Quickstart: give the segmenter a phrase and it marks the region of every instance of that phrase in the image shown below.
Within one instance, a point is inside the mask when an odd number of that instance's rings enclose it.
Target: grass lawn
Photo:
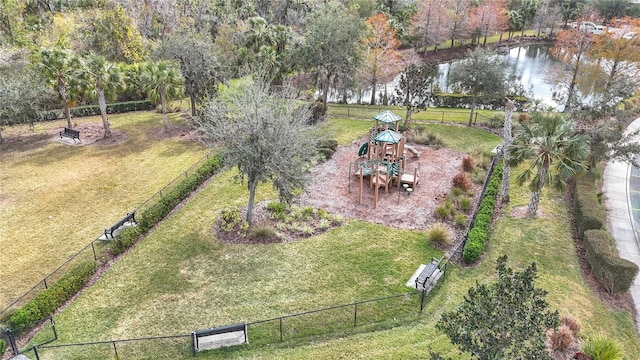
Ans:
[[[49,130],[62,128],[67,123],[63,120],[36,124],[33,133],[25,126],[6,128],[5,136],[23,136],[42,135],[45,140],[34,146],[27,141],[13,146],[2,145],[0,159],[0,268],[3,280],[0,284],[0,310],[37,283],[67,259],[99,236],[102,232],[159,190],[209,151],[197,142],[157,138],[155,134],[161,132],[162,116],[153,111],[110,115],[112,128],[126,133],[127,139],[121,144],[107,145],[68,146],[55,141],[56,136],[46,136]],[[101,123],[100,117],[74,118],[77,124],[85,122]],[[171,125],[185,124],[176,114],[171,114]]]
[[[247,198],[246,187],[233,181],[235,171],[228,171],[221,174],[187,204],[159,226],[127,255],[56,317],[59,343],[65,343],[130,338],[141,336],[183,334],[199,329],[265,319],[302,311],[406,292],[405,283],[416,267],[438,253],[426,244],[420,232],[391,229],[358,221],[354,221],[321,235],[290,243],[263,245],[233,245],[218,243],[211,232],[218,211],[226,205],[243,206]],[[509,266],[520,269],[533,260],[538,263],[539,275],[538,286],[548,290],[551,307],[580,320],[585,336],[600,333],[619,341],[629,356],[640,351],[637,336],[630,313],[608,310],[585,283],[575,253],[566,206],[557,193],[545,194],[540,205],[545,215],[537,220],[513,218],[509,215],[513,207],[525,205],[528,200],[527,190],[513,185],[512,203],[503,210],[481,263],[473,267],[450,266],[446,279],[430,297],[422,316],[399,320],[398,326],[391,328],[380,326],[377,331],[345,336],[331,336],[248,346],[199,354],[199,358],[244,358],[277,359],[340,358],[425,359],[429,347],[460,359],[445,336],[436,332],[434,326],[442,312],[453,309],[460,303],[468,288],[477,282],[493,281],[495,277],[495,261],[502,253],[510,256]],[[473,128],[428,126],[427,131],[438,131],[445,144],[471,152],[479,142],[496,145],[498,139]],[[127,358],[191,358],[187,340],[141,345],[122,345]],[[114,356],[108,344],[100,347],[64,348],[39,352],[48,359],[86,359]],[[340,131],[344,136],[338,140],[343,144],[361,136],[371,124],[360,120],[334,120],[326,124],[326,131]],[[267,183],[258,187],[257,200],[276,198],[276,194]]]

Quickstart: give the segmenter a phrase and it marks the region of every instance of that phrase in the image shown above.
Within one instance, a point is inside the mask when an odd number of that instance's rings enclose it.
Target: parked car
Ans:
[[[584,21],[580,23],[579,30],[592,33],[593,34],[602,34],[605,28],[601,25],[597,25],[592,22]]]

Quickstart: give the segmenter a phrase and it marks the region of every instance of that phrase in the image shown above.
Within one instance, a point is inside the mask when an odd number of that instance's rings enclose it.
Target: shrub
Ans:
[[[451,234],[445,225],[441,223],[436,223],[429,228],[426,233],[426,237],[429,242],[434,242],[447,245],[451,245],[453,243],[452,239]]]
[[[26,328],[36,322],[45,318],[51,314],[61,305],[75,294],[88,280],[95,272],[98,264],[94,261],[89,261],[80,264],[75,267],[47,289],[39,294],[17,311],[9,320],[10,326],[14,331],[19,332],[26,330]]]
[[[0,339],[0,356],[1,358],[4,354],[6,350],[6,344],[4,340],[2,339]]]
[[[460,228],[465,228],[467,225],[467,216],[463,214],[457,214],[454,219],[455,224]]]
[[[571,317],[567,316],[563,316],[561,319],[561,324],[567,326],[572,332],[576,338],[579,334],[581,327],[579,322],[575,319]]]
[[[463,173],[456,174],[452,180],[452,186],[455,187],[462,189],[465,192],[471,189],[473,185],[471,179],[468,174],[463,172]]]
[[[108,114],[119,113],[124,113],[134,111],[141,111],[155,109],[155,104],[147,99],[143,101],[135,101],[123,102],[108,104],[106,110]],[[88,106],[73,107],[69,109],[71,116],[76,117],[94,116],[102,114],[98,105],[86,105]],[[56,109],[40,112],[40,117],[44,120],[55,120],[64,118],[65,116],[61,109]]]
[[[469,173],[473,172],[473,171],[475,168],[475,159],[471,157],[465,157],[463,158],[462,167],[463,171]]]
[[[456,212],[456,210],[453,204],[447,199],[444,203],[436,208],[435,212],[435,216],[440,219],[443,220],[452,220]]]
[[[603,230],[585,230],[583,242],[585,250],[585,258],[590,265],[595,276],[602,285],[611,293],[615,293],[626,292],[632,284],[635,277],[638,272],[638,267],[635,263],[620,258],[616,255],[612,253],[611,246],[612,241],[608,233]]]
[[[545,344],[549,352],[555,359],[568,357],[567,355],[575,354],[576,346],[576,339],[571,329],[565,325],[561,325],[557,330],[551,328],[547,331]]]
[[[483,250],[488,237],[489,227],[491,222],[502,175],[502,162],[498,162],[492,174],[480,204],[474,221],[467,237],[463,250],[463,259],[468,263],[476,261],[480,256]]]
[[[133,226],[122,229],[115,237],[114,242],[114,246],[112,246],[111,251],[115,255],[125,252],[124,251],[133,245],[142,233],[140,227],[136,226]]]
[[[472,203],[472,199],[466,196],[465,196],[458,198],[458,204],[461,210],[466,213],[467,212],[470,210],[471,210]]]
[[[251,228],[249,235],[250,238],[257,241],[267,241],[278,237],[275,230],[269,226],[265,225],[261,225]]]
[[[266,208],[270,215],[270,218],[275,219],[284,220],[287,214],[288,208],[286,204],[279,202],[272,201],[267,204]]]
[[[451,191],[449,195],[454,198],[456,198],[461,195],[465,193],[465,191],[458,187],[454,187]]]
[[[205,181],[218,171],[223,166],[222,154],[216,154],[210,158],[195,172],[189,175],[174,187],[162,194],[162,197],[142,213],[139,223],[142,233],[146,232],[159,222],[172,210],[193,191]]]
[[[341,225],[344,220],[343,216],[338,214],[333,214],[335,215],[331,216],[331,222],[335,225]]]
[[[334,152],[334,151],[328,148],[318,148],[318,152],[321,157],[322,155],[322,159],[324,160],[327,160],[331,158]]]
[[[576,221],[576,225],[579,236],[582,238],[586,230],[595,229],[602,229],[605,222],[605,218],[604,211],[596,195],[595,174],[586,174],[575,177],[572,185],[574,205],[574,214]]]
[[[593,360],[616,360],[623,359],[624,355],[618,344],[614,341],[610,339],[605,338],[601,336],[597,336],[587,340],[583,347],[583,352],[589,356]]]
[[[220,220],[220,228],[224,231],[230,232],[238,229],[235,229],[240,225],[240,231],[248,230],[248,224],[245,220],[241,218],[240,213],[238,207],[226,207],[220,211],[219,222]]]
[[[317,227],[321,230],[325,230],[329,228],[330,224],[328,220],[323,218],[323,219],[320,220]]]
[[[573,359],[580,360],[591,360],[591,358],[583,352],[577,352],[573,357]]]

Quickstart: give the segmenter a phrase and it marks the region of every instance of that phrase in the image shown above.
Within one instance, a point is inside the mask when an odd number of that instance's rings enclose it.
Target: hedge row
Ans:
[[[619,257],[611,251],[611,243],[613,241],[607,231],[601,230],[585,230],[583,240],[586,258],[590,265],[595,276],[602,285],[611,293],[615,293],[626,292],[630,287],[639,269],[637,265],[632,262]]]
[[[471,108],[472,104],[473,96],[466,94],[437,94],[433,99],[432,106],[446,108]],[[482,109],[499,110],[504,109],[504,98],[496,99],[485,99],[480,97],[477,99],[478,103],[478,108]],[[513,99],[515,103],[515,111],[523,111],[525,107],[530,101],[529,99],[522,97],[517,97]]]
[[[49,316],[62,304],[76,294],[95,272],[98,264],[94,261],[88,261],[78,265],[47,289],[35,297],[21,308],[13,315],[9,318],[9,323],[12,329],[17,332],[24,330],[30,325]]]
[[[605,214],[597,197],[595,189],[595,175],[592,173],[586,173],[575,177],[572,183],[574,217],[575,217],[577,231],[580,238],[583,238],[584,232],[591,229],[602,229],[605,223]]]
[[[108,104],[106,109],[108,114],[117,113],[124,113],[134,111],[141,111],[155,109],[155,104],[147,99],[143,101],[134,101]],[[83,106],[70,108],[70,113],[72,117],[80,117],[100,115],[101,113],[98,105],[89,105],[87,106]],[[40,113],[42,120],[56,120],[66,118],[63,109],[56,109],[54,110],[42,111]]]
[[[597,197],[595,177],[594,173],[585,173],[577,176],[573,179],[571,189],[573,197],[573,209],[578,237],[583,241],[586,259],[599,282],[611,293],[627,292],[639,270],[634,263],[621,258],[612,251],[614,241],[604,229],[605,219],[605,212]]]
[[[499,161],[494,170],[486,189],[471,229],[468,235],[467,240],[463,249],[463,258],[466,263],[471,263],[477,260],[483,252],[485,244],[488,238],[489,231],[489,227],[491,223],[501,181],[502,173],[502,161]]]
[[[115,255],[123,252],[134,243],[141,234],[145,233],[159,222],[183,200],[187,197],[203,183],[221,169],[223,165],[222,154],[218,153],[207,160],[198,170],[184,178],[181,182],[171,189],[163,193],[160,199],[153,204],[140,215],[139,226],[124,228],[115,238],[114,245],[111,250]]]

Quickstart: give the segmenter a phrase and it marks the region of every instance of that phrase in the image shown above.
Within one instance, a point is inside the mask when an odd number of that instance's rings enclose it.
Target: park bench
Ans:
[[[59,133],[61,138],[65,137],[72,138],[75,144],[76,138],[79,142],[80,140],[79,135],[80,137],[80,132],[75,130],[70,129],[65,127],[63,131]]]
[[[420,273],[415,280],[415,288],[419,290],[419,285],[422,285],[423,290],[425,288],[427,283],[433,276],[439,268],[440,264],[443,262],[444,256],[439,259],[432,258],[430,262],[426,266]]]
[[[135,211],[134,211],[130,213],[129,213],[122,219],[108,229],[105,229],[104,234],[106,239],[109,239],[109,237],[114,238],[114,232],[128,222],[132,222],[136,224],[138,223],[135,219]]]

